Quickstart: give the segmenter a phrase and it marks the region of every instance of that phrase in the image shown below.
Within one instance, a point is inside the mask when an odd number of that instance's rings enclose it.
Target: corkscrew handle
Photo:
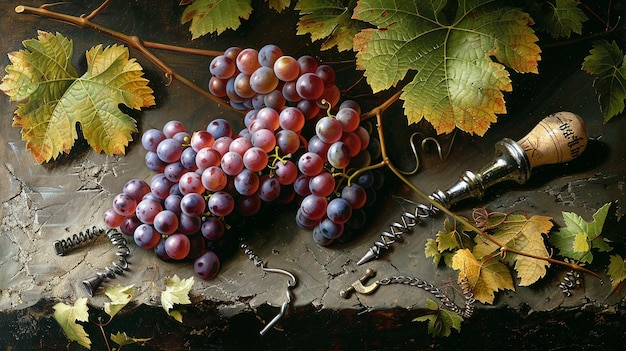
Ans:
[[[445,191],[438,190],[430,196],[444,206],[449,207],[456,203],[469,198],[481,199],[486,189],[496,184],[506,181],[513,181],[523,185],[529,178],[532,169],[538,166],[567,162],[572,160],[582,154],[588,142],[587,129],[583,120],[576,114],[569,112],[558,112],[545,118],[529,133],[517,142],[507,138],[498,142],[495,147],[496,151],[493,160],[478,172],[466,171],[461,175],[459,180]]]

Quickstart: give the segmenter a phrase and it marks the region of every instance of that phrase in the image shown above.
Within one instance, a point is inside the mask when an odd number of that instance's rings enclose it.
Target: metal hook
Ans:
[[[367,286],[364,286],[363,283],[370,278],[375,276],[375,271],[371,269],[367,269],[364,276],[359,279],[350,286],[340,291],[340,296],[345,299],[349,298],[352,292],[355,292],[363,294],[371,294],[377,289],[379,285],[378,281],[371,284]]]
[[[281,306],[279,313],[260,331],[260,335],[263,335],[270,329],[284,316],[291,301],[290,288],[294,287],[297,283],[296,277],[291,273],[285,270],[281,269],[272,268],[268,268],[262,265],[261,267],[265,272],[276,273],[287,275],[290,279],[287,284],[286,296],[287,296],[286,300]]]
[[[453,144],[457,134],[456,129],[450,141],[451,142],[444,156],[442,149],[441,144],[437,138],[433,137],[425,137],[422,133],[418,132],[414,132],[409,138],[409,142],[411,149],[416,161],[416,164],[413,170],[409,171],[405,171],[399,170],[401,174],[408,175],[412,175],[416,173],[419,169],[421,164],[420,159],[416,145],[414,140],[416,136],[420,136],[424,138],[420,144],[422,152],[426,152],[426,146],[428,142],[434,143],[437,149],[438,156],[441,161],[445,161],[448,157],[452,149]]]
[[[297,280],[295,276],[291,273],[285,270],[281,269],[272,268],[268,268],[264,266],[261,266],[262,269],[267,272],[274,273],[278,273],[286,275],[292,279],[288,282],[288,287],[292,287],[296,285],[297,284]]]

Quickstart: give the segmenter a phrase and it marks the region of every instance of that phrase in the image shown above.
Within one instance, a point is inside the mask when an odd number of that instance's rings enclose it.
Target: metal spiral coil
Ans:
[[[388,278],[377,281],[380,285],[399,284],[404,284],[420,288],[432,294],[448,309],[453,312],[458,314],[464,318],[469,318],[473,313],[473,305],[475,301],[472,290],[467,281],[465,283],[461,282],[461,286],[463,290],[463,294],[465,298],[465,308],[461,308],[455,303],[440,289],[432,284],[417,277],[397,276],[393,276]]]
[[[246,243],[241,243],[240,247],[243,251],[245,255],[247,255],[249,259],[253,261],[254,265],[257,267],[263,267],[264,263],[263,262]]]
[[[114,229],[108,229],[107,235],[111,243],[117,248],[116,255],[119,259],[117,261],[113,261],[110,265],[104,268],[102,272],[97,272],[95,277],[82,281],[83,286],[88,294],[88,295],[92,297],[103,282],[122,274],[129,269],[129,263],[127,258],[130,254],[130,249],[127,242],[122,233]]]
[[[383,231],[380,236],[380,240],[373,243],[373,245],[357,264],[358,265],[379,257],[383,250],[387,250],[393,244],[404,234],[409,232],[416,226],[421,223],[421,220],[435,215],[439,210],[433,205],[418,204],[412,212],[405,212],[401,214],[400,221],[390,224],[389,231]]]
[[[57,255],[62,256],[74,249],[78,247],[86,242],[90,241],[106,231],[102,228],[98,228],[94,225],[93,227],[75,234],[65,239],[59,240],[54,241],[53,245]]]
[[[577,271],[571,270],[567,272],[558,286],[566,297],[570,297],[572,294],[571,290],[578,288],[582,285],[582,275]]]

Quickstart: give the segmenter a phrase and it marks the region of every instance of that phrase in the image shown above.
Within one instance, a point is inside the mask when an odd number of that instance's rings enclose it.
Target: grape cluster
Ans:
[[[284,55],[276,45],[266,45],[260,50],[231,48],[213,59],[209,68],[212,75],[208,88],[215,96],[226,98],[235,108],[248,110],[243,121],[245,127],[237,134],[229,121],[220,118],[210,121],[205,129],[189,133],[180,121],[168,121],[161,130],[151,129],[144,132],[141,142],[146,152],[144,164],[155,173],[149,184],[139,179],[130,180],[113,200],[112,207],[105,212],[104,219],[108,227],[119,227],[121,232],[132,237],[139,247],[154,250],[156,255],[165,260],[193,260],[196,274],[204,279],[211,279],[218,273],[220,265],[219,257],[212,249],[233,222],[256,215],[266,203],[298,203],[296,222],[300,227],[312,230],[314,241],[324,246],[363,226],[366,217],[363,211],[376,198],[375,193],[382,183],[383,178],[370,171],[351,175],[380,156],[380,143],[360,124],[360,106],[350,99],[341,103],[333,117],[329,109],[339,102],[339,91],[335,84],[335,73],[330,66],[320,65],[310,55],[296,59]]]

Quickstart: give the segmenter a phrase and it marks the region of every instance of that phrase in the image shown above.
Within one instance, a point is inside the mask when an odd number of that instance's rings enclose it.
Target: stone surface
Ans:
[[[71,302],[85,295],[80,283],[115,259],[110,246],[104,237],[66,256],[55,256],[52,243],[95,225],[103,226],[102,215],[126,181],[132,178],[151,179],[152,173],[143,166],[144,152],[136,136],[125,157],[109,157],[95,152],[80,141],[71,154],[39,166],[25,148],[19,129],[11,127],[11,117],[16,105],[3,96],[0,100],[0,156],[1,227],[0,232],[0,311],[13,314],[36,309],[47,301]],[[409,179],[426,193],[447,187],[466,169],[477,170],[492,157],[494,143],[504,137],[520,139],[544,116],[564,109],[583,116],[592,139],[587,150],[579,159],[564,165],[548,166],[535,171],[530,182],[522,186],[505,185],[489,192],[484,201],[465,204],[457,209],[460,215],[471,216],[472,206],[485,206],[494,211],[521,211],[553,217],[556,225],[562,225],[561,211],[576,212],[589,220],[594,212],[607,202],[617,201],[617,218],[611,218],[611,230],[624,232],[623,205],[625,201],[626,159],[624,155],[626,120],[623,116],[603,125],[590,77],[578,70],[579,64],[563,65],[547,62],[547,72],[538,77],[515,76],[520,85],[510,97],[509,111],[483,138],[458,136],[449,158],[442,162],[434,153],[421,155],[422,169]],[[231,235],[244,238],[268,267],[286,269],[298,277],[298,285],[292,290],[293,302],[299,312],[344,311],[357,318],[356,311],[392,310],[406,317],[406,311],[422,308],[429,294],[407,286],[387,286],[375,294],[342,299],[338,292],[363,275],[366,268],[375,269],[379,278],[395,275],[417,276],[445,289],[459,300],[454,271],[434,267],[423,251],[425,241],[442,228],[443,216],[428,220],[379,259],[361,266],[355,264],[389,224],[397,220],[407,204],[397,198],[421,200],[390,174],[369,228],[348,242],[326,248],[316,246],[309,232],[296,227],[293,208],[274,208],[240,232]],[[187,28],[176,21],[182,11],[175,1],[169,1],[157,8],[145,2],[114,2],[97,20],[124,32],[140,35],[143,39],[204,48],[224,49],[232,45],[257,47],[270,37],[286,51],[300,55],[308,51],[291,38],[294,32],[292,19],[283,19],[285,26],[270,26],[276,17],[257,15],[251,19],[261,23],[243,37],[230,33],[218,38],[209,36],[191,42]],[[286,276],[263,272],[239,250],[235,250],[223,263],[219,276],[210,282],[197,279],[191,294],[198,308],[209,308],[223,318],[232,318],[250,311],[262,311],[263,319],[271,318],[285,299]],[[139,121],[140,129],[159,128],[169,119],[180,119],[191,130],[203,129],[212,118],[227,118],[241,125],[241,116],[215,104],[175,81],[169,87],[161,72],[136,52],[131,51],[144,68],[157,97],[157,107],[133,114]],[[497,294],[496,304],[526,313],[564,308],[582,308],[590,304],[600,309],[618,303],[624,295],[607,297],[612,287],[605,276],[603,285],[592,277],[585,277],[584,287],[567,299],[556,286],[566,271],[553,268],[544,280],[532,287],[518,287],[516,291]],[[61,33],[75,40],[75,66],[84,67],[83,51],[94,45],[115,43],[110,38],[46,19],[15,14],[13,0],[0,3],[2,41],[0,47],[2,53],[21,49],[20,40],[35,37],[37,29]],[[176,274],[184,278],[194,275],[191,264],[167,263],[131,243],[131,271],[106,284],[135,284],[140,292],[136,300],[139,305],[158,306],[164,278]],[[408,140],[420,126],[407,127],[401,117],[385,121],[392,161],[404,170],[414,168]],[[158,51],[159,56],[184,75],[203,87],[208,78],[207,58]],[[91,11],[89,5],[58,5],[55,9],[75,14]],[[99,307],[106,299],[100,294],[89,301]],[[10,61],[2,54],[0,64],[3,72]],[[370,318],[389,318],[393,324],[393,316],[372,313]],[[402,113],[397,107],[388,112],[389,117]]]

